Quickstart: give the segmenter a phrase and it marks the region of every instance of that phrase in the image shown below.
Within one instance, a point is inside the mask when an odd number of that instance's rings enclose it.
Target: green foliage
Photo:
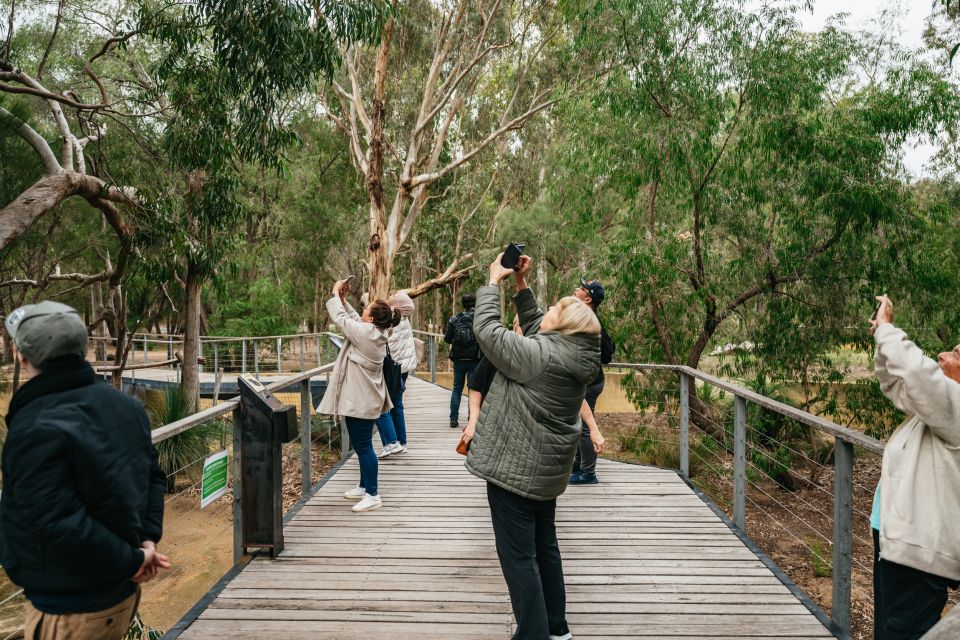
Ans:
[[[168,492],[175,493],[179,478],[187,478],[192,483],[198,481],[202,475],[203,461],[210,453],[214,439],[219,433],[219,426],[212,422],[194,427],[182,433],[162,441],[156,445],[160,466],[166,475]],[[184,396],[179,386],[171,385],[158,392],[149,392],[145,407],[150,420],[151,428],[154,429],[187,417],[193,413],[192,408],[193,404]]]
[[[291,322],[289,310],[291,302],[290,285],[277,283],[267,278],[261,278],[249,284],[245,295],[224,299],[219,308],[219,335],[230,336],[262,336],[285,335],[297,332],[297,326]]]
[[[832,576],[832,555],[831,551],[823,541],[815,538],[808,538],[807,543],[809,550],[809,561],[814,570],[814,574],[820,578],[827,578]]]

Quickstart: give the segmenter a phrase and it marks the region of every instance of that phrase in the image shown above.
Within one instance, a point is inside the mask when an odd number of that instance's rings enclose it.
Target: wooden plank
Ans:
[[[379,482],[385,506],[379,511],[355,515],[341,493],[355,486],[359,472],[356,460],[350,460],[302,509],[285,530],[286,550],[276,559],[259,558],[250,563],[180,637],[187,638],[335,638],[345,640],[386,636],[394,640],[463,638],[469,640],[510,638],[514,624],[507,591],[496,555],[484,483],[468,474],[454,449],[460,433],[446,426],[448,392],[411,378],[406,399],[410,451],[381,461]],[[600,485],[570,488],[558,501],[557,530],[564,561],[568,619],[576,638],[825,638],[831,634],[673,471],[600,460]]]

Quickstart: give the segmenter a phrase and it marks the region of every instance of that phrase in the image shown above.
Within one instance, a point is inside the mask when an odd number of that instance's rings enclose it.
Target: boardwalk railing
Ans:
[[[200,336],[199,341],[199,357],[203,360],[198,365],[200,371],[218,371],[277,375],[297,371],[302,372],[314,365],[319,366],[332,360],[338,335],[330,332],[311,333],[265,336]],[[146,368],[163,367],[177,370],[183,365],[177,356],[183,352],[183,336],[178,334],[157,334],[137,333],[126,337],[130,350],[125,369],[136,377],[136,371]],[[116,338],[91,336],[92,359],[109,369],[116,346]]]

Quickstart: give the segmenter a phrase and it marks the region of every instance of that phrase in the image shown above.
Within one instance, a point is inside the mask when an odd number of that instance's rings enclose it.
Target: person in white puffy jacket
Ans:
[[[874,585],[876,638],[883,640],[916,640],[938,623],[948,598],[948,589],[960,585],[960,412],[960,346],[938,355],[937,361],[928,357],[894,324],[892,302],[885,296],[880,296],[878,312],[872,323],[876,344],[875,367],[881,390],[908,418],[891,436],[884,449],[880,482],[876,492],[871,522],[875,544]]]
[[[388,300],[388,304],[396,311],[400,313],[401,319],[399,325],[393,329],[388,339],[388,354],[384,362],[384,374],[393,408],[388,412],[382,414],[377,422],[383,448],[377,457],[384,458],[395,453],[407,451],[407,437],[403,403],[402,399],[408,374],[416,369],[418,362],[412,329],[409,319],[415,309],[413,301],[405,291],[399,291]]]

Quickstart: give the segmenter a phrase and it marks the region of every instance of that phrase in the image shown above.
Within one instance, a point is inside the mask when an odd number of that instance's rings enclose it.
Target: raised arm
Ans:
[[[334,296],[327,300],[326,306],[329,317],[341,331],[347,340],[355,343],[370,339],[370,332],[372,325],[359,319],[355,311],[342,301],[339,296]],[[351,317],[351,311],[356,318]]]
[[[538,341],[528,337],[519,336],[502,325],[500,311],[499,287],[492,285],[488,285],[477,289],[477,300],[473,328],[475,335],[483,353],[500,374],[521,383],[529,382],[539,376],[544,367],[544,354]]]
[[[936,361],[924,355],[920,348],[909,340],[905,332],[889,322],[877,327],[875,333],[876,346],[875,363],[876,372],[882,392],[903,412],[915,415],[934,431],[941,438],[953,446],[960,446],[960,384],[947,377]]]

